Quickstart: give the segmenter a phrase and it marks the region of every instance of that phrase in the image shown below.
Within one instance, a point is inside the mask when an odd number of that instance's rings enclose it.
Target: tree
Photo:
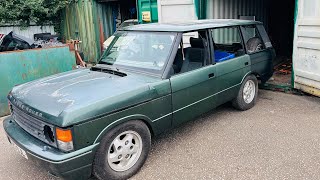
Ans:
[[[54,24],[56,28],[59,27],[61,19],[61,10],[67,6],[73,0],[0,0],[0,24],[4,24],[8,23],[18,25],[25,27],[31,24],[31,22],[38,25],[42,25],[50,23],[50,24]]]

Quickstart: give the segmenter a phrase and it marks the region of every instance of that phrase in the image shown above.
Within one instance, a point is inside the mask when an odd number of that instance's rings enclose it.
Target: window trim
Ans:
[[[245,40],[243,35],[245,30],[244,31],[244,27],[249,26],[254,26],[255,29],[259,37],[262,42],[264,49],[250,53],[249,53],[246,45],[244,42],[245,46],[245,48],[246,54],[251,55],[252,55],[266,51],[268,51],[269,48],[266,48],[264,41],[262,38],[261,33],[260,35],[259,29],[258,29],[256,24],[253,24],[249,25],[241,25],[240,28],[243,40],[243,43]]]
[[[168,79],[172,77],[173,75],[170,74],[171,68],[173,68],[173,64],[179,48],[179,46],[182,40],[182,34],[184,33],[178,33],[176,37],[175,42],[172,49],[170,53],[169,60],[168,60],[164,71],[162,75],[162,79]]]
[[[176,38],[176,44],[175,44],[169,61],[168,62],[165,72],[163,76],[163,79],[169,79],[176,76],[185,74],[186,73],[190,73],[197,70],[201,70],[201,69],[209,66],[212,65],[209,61],[211,54],[210,43],[208,37],[209,39],[210,32],[209,34],[209,29],[198,29],[198,30],[182,32],[177,35]],[[194,32],[198,32],[200,31],[204,31],[206,34],[207,45],[204,44],[204,49],[207,49],[207,60],[204,60],[204,66],[197,69],[194,69],[194,70],[182,73],[170,75],[170,71],[173,66],[174,61],[179,48],[180,43],[183,42],[183,34]]]
[[[210,28],[209,31],[209,35],[211,39],[211,44],[210,42],[211,48],[211,52],[210,52],[212,55],[213,62],[210,63],[213,65],[217,64],[216,60],[215,59],[214,53],[213,53],[215,49],[214,48],[214,40],[212,36],[212,30],[216,29],[231,28],[236,28],[238,31],[241,41],[242,42],[240,42],[243,48],[245,53],[244,54],[231,59],[229,60],[232,60],[245,55],[247,54],[247,50],[245,46],[244,39],[241,29],[239,25],[236,25],[232,26],[227,26],[214,28]]]
[[[258,31],[260,34],[260,36],[267,50],[268,49],[272,49],[273,47],[272,43],[269,36],[268,35],[268,34],[265,29],[265,28],[262,24],[258,24],[257,26],[256,24],[256,27]],[[267,46],[267,43],[270,43],[270,46]],[[263,36],[261,35],[264,34]]]

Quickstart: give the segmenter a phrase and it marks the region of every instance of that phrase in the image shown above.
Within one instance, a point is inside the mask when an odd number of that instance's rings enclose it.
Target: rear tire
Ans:
[[[258,82],[257,78],[253,75],[250,75],[245,78],[241,86],[237,96],[232,102],[233,107],[234,107],[239,110],[244,111],[252,108],[256,104],[258,93]]]
[[[93,168],[93,172],[94,176],[101,180],[124,180],[129,178],[136,174],[140,169],[143,165],[148,156],[150,150],[151,144],[151,135],[149,130],[146,124],[141,121],[129,121],[114,128],[107,132],[103,139],[101,140],[100,145],[95,156]]]

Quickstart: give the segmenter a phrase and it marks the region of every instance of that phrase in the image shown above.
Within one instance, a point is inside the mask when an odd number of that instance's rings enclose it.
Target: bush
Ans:
[[[61,20],[61,10],[67,6],[73,0],[0,0],[0,24],[11,24],[18,25],[24,27],[29,26],[31,22],[38,25],[51,24],[55,25],[55,27],[59,27]]]

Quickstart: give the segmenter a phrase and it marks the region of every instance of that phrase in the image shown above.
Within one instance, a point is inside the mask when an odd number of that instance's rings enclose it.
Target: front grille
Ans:
[[[45,133],[46,128],[54,129],[53,128],[52,126],[45,123],[30,115],[16,107],[12,105],[12,116],[16,123],[23,129],[31,135],[44,142],[52,146],[57,147],[56,143],[48,138]]]

